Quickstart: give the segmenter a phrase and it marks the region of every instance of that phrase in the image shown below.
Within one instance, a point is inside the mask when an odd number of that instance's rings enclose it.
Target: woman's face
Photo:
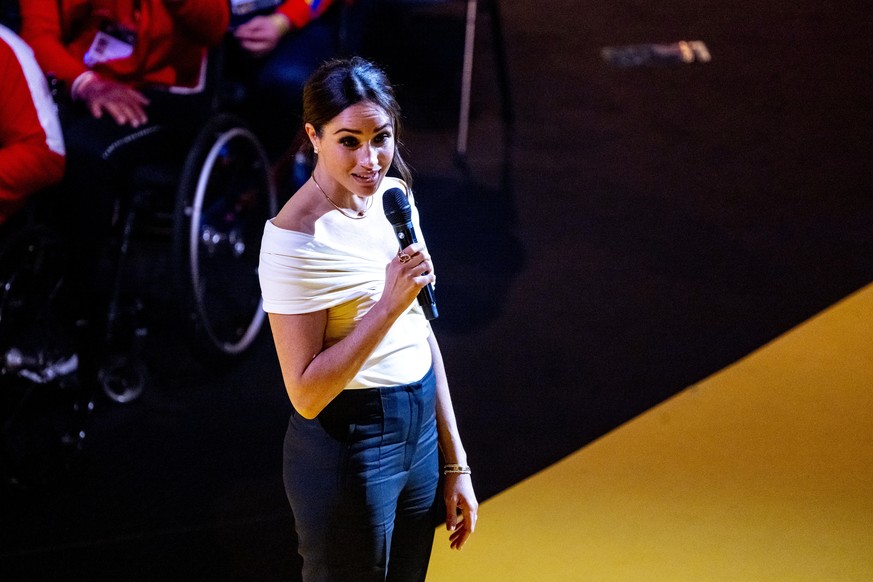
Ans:
[[[358,195],[370,195],[375,193],[391,165],[395,150],[394,130],[392,121],[386,111],[374,103],[365,101],[349,106],[325,125],[319,137],[311,124],[306,124],[306,130],[318,154],[318,166],[341,188]]]

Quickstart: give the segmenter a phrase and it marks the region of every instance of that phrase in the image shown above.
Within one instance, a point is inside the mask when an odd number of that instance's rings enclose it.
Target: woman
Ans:
[[[265,227],[260,268],[261,285],[288,396],[294,408],[285,440],[285,483],[298,535],[305,581],[424,580],[433,539],[439,471],[437,446],[444,460],[444,496],[451,547],[460,549],[475,528],[477,507],[466,456],[457,428],[442,360],[436,338],[415,299],[421,288],[435,280],[433,263],[422,241],[398,251],[398,242],[378,200],[386,189],[408,185],[409,172],[398,151],[399,109],[385,74],[368,61],[357,58],[328,62],[315,72],[304,89],[304,126],[317,160],[313,175]],[[386,177],[392,163],[407,181]]]

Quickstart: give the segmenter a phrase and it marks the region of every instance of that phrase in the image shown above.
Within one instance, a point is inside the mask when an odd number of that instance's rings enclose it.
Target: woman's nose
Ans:
[[[371,168],[378,165],[378,149],[366,144],[360,149],[359,163],[364,167]]]

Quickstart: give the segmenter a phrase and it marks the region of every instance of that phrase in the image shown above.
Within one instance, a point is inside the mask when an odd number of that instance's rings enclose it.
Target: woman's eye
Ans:
[[[345,146],[346,147],[356,147],[359,143],[357,139],[353,137],[345,137],[340,140],[341,145]]]
[[[385,143],[391,139],[391,137],[392,137],[390,133],[385,133],[377,136],[374,140],[375,143],[381,145]]]

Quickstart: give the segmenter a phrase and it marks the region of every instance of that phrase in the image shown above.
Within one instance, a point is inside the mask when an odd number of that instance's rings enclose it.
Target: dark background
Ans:
[[[395,81],[407,114],[406,148],[416,172],[416,191],[427,239],[438,266],[439,335],[480,500],[485,500],[597,438],[644,410],[724,367],[873,280],[873,210],[869,154],[873,139],[873,42],[867,1],[662,1],[501,3],[514,124],[503,121],[490,14],[482,9],[477,34],[471,135],[466,171],[454,163],[464,8],[459,1],[382,12],[367,30],[367,53],[381,62]],[[281,482],[281,443],[289,410],[268,332],[238,366],[216,372],[194,358],[175,332],[175,323],[157,307],[148,344],[152,381],[141,399],[125,406],[98,399],[83,453],[71,472],[41,492],[4,492],[0,516],[0,576],[5,580],[285,580],[290,567],[289,520]],[[603,46],[702,39],[713,53],[710,64],[612,69],[599,58]]]

